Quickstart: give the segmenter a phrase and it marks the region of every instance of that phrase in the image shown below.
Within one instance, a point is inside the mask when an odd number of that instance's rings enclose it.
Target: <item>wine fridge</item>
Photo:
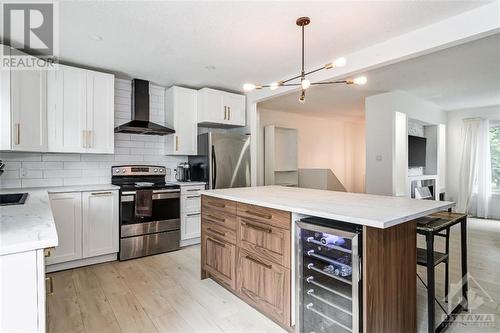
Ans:
[[[362,321],[361,254],[361,239],[362,230],[361,226],[326,219],[309,217],[296,222],[296,307],[296,333],[334,333],[362,332]]]

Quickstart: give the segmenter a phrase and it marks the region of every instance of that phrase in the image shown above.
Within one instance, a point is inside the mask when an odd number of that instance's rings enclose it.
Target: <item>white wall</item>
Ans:
[[[365,100],[366,130],[366,193],[389,195],[394,195],[398,194],[397,189],[402,182],[406,182],[406,179],[398,179],[407,175],[407,163],[404,171],[400,163],[396,162],[405,156],[396,156],[396,112],[405,114],[409,118],[431,124],[443,124],[447,121],[445,113],[433,104],[415,97],[403,91],[397,91],[368,97]],[[397,165],[401,172],[395,172],[396,164]],[[399,178],[393,176],[397,174]]]
[[[115,134],[115,154],[72,154],[0,152],[0,158],[6,163],[5,172],[0,178],[0,188],[57,186],[83,184],[101,184],[110,183],[111,177],[111,166],[125,164],[140,164],[161,165],[165,166],[172,171],[167,178],[173,179],[173,169],[180,161],[185,161],[187,157],[164,156],[164,137],[160,136],[120,134]],[[115,79],[115,125],[123,124],[131,119],[131,81]],[[150,90],[150,117],[152,121],[161,124],[165,124],[164,97],[164,87],[152,86]],[[26,172],[26,177],[21,177],[21,167]]]
[[[460,167],[462,139],[461,134],[462,120],[466,118],[480,117],[492,120],[500,120],[500,105],[496,106],[449,111],[446,112],[447,120],[447,187],[447,197],[449,200],[456,201],[458,194],[458,183]],[[490,205],[492,217],[495,218],[500,219],[500,195],[494,195],[492,204]],[[472,213],[475,209],[473,202]]]
[[[364,138],[364,122],[331,117],[318,117],[272,110],[259,109],[260,124],[258,132],[257,184],[264,185],[264,126],[273,125],[298,129],[298,168],[330,168],[344,185],[349,192],[364,192],[365,143]]]

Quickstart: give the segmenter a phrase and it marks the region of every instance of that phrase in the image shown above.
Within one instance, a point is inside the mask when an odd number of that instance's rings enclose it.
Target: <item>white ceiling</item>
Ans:
[[[60,58],[65,62],[101,69],[116,73],[121,77],[135,77],[149,80],[164,86],[175,84],[197,87],[208,86],[239,90],[245,81],[266,82],[273,81],[296,70],[300,64],[300,31],[295,24],[296,17],[307,15],[311,17],[313,23],[307,28],[306,41],[306,63],[311,65],[330,61],[334,57],[375,44],[381,41],[464,12],[487,3],[483,1],[370,1],[319,2],[249,1],[218,2],[187,1],[60,1]],[[102,36],[102,41],[91,40],[92,35]]]
[[[364,97],[396,90],[406,91],[413,95],[434,103],[444,110],[448,110],[495,105],[500,105],[500,34],[488,37],[409,60],[401,62],[364,73],[368,78],[368,83],[364,86],[323,86],[313,87],[308,90],[305,104],[298,103],[298,92],[280,96],[258,105],[263,108],[295,112],[304,112],[315,115],[328,115],[358,117],[364,116]]]

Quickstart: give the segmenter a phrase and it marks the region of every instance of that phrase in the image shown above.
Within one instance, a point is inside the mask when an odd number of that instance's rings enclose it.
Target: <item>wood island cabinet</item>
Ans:
[[[202,278],[210,277],[230,290],[245,301],[288,329],[291,325],[291,236],[290,232],[291,224],[291,213],[283,211],[245,204],[206,196],[202,196]]]

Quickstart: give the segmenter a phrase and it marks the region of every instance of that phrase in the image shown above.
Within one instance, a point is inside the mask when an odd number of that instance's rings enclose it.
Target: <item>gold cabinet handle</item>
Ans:
[[[20,145],[20,141],[21,141],[20,139],[21,125],[20,123],[16,123],[15,127],[16,129],[16,145]]]
[[[86,131],[84,130],[82,130],[82,147],[84,148],[88,147],[86,145]]]
[[[176,138],[175,149],[177,152],[179,149],[179,138],[176,134]]]
[[[44,251],[44,257],[51,257],[52,253],[55,249],[54,247],[49,247],[51,248],[45,248]]]
[[[228,120],[230,120],[231,116],[230,118],[231,114],[231,110],[229,106],[227,107],[228,109]]]
[[[46,285],[48,285],[47,289],[46,294],[50,296],[54,295],[54,294],[53,278],[50,276],[49,276],[45,278]]]
[[[112,192],[92,192],[91,195],[94,196],[111,196],[112,194]]]
[[[272,229],[270,228],[263,227],[247,222],[249,221],[243,221],[242,219],[241,223],[252,229],[265,232],[268,233],[272,233]]]
[[[92,135],[90,130],[88,130],[87,133],[87,148],[91,148],[92,146]]]
[[[263,213],[261,213],[249,210],[245,210],[245,214],[246,213],[250,215],[253,215],[261,218],[268,219],[272,219],[272,215]]]

